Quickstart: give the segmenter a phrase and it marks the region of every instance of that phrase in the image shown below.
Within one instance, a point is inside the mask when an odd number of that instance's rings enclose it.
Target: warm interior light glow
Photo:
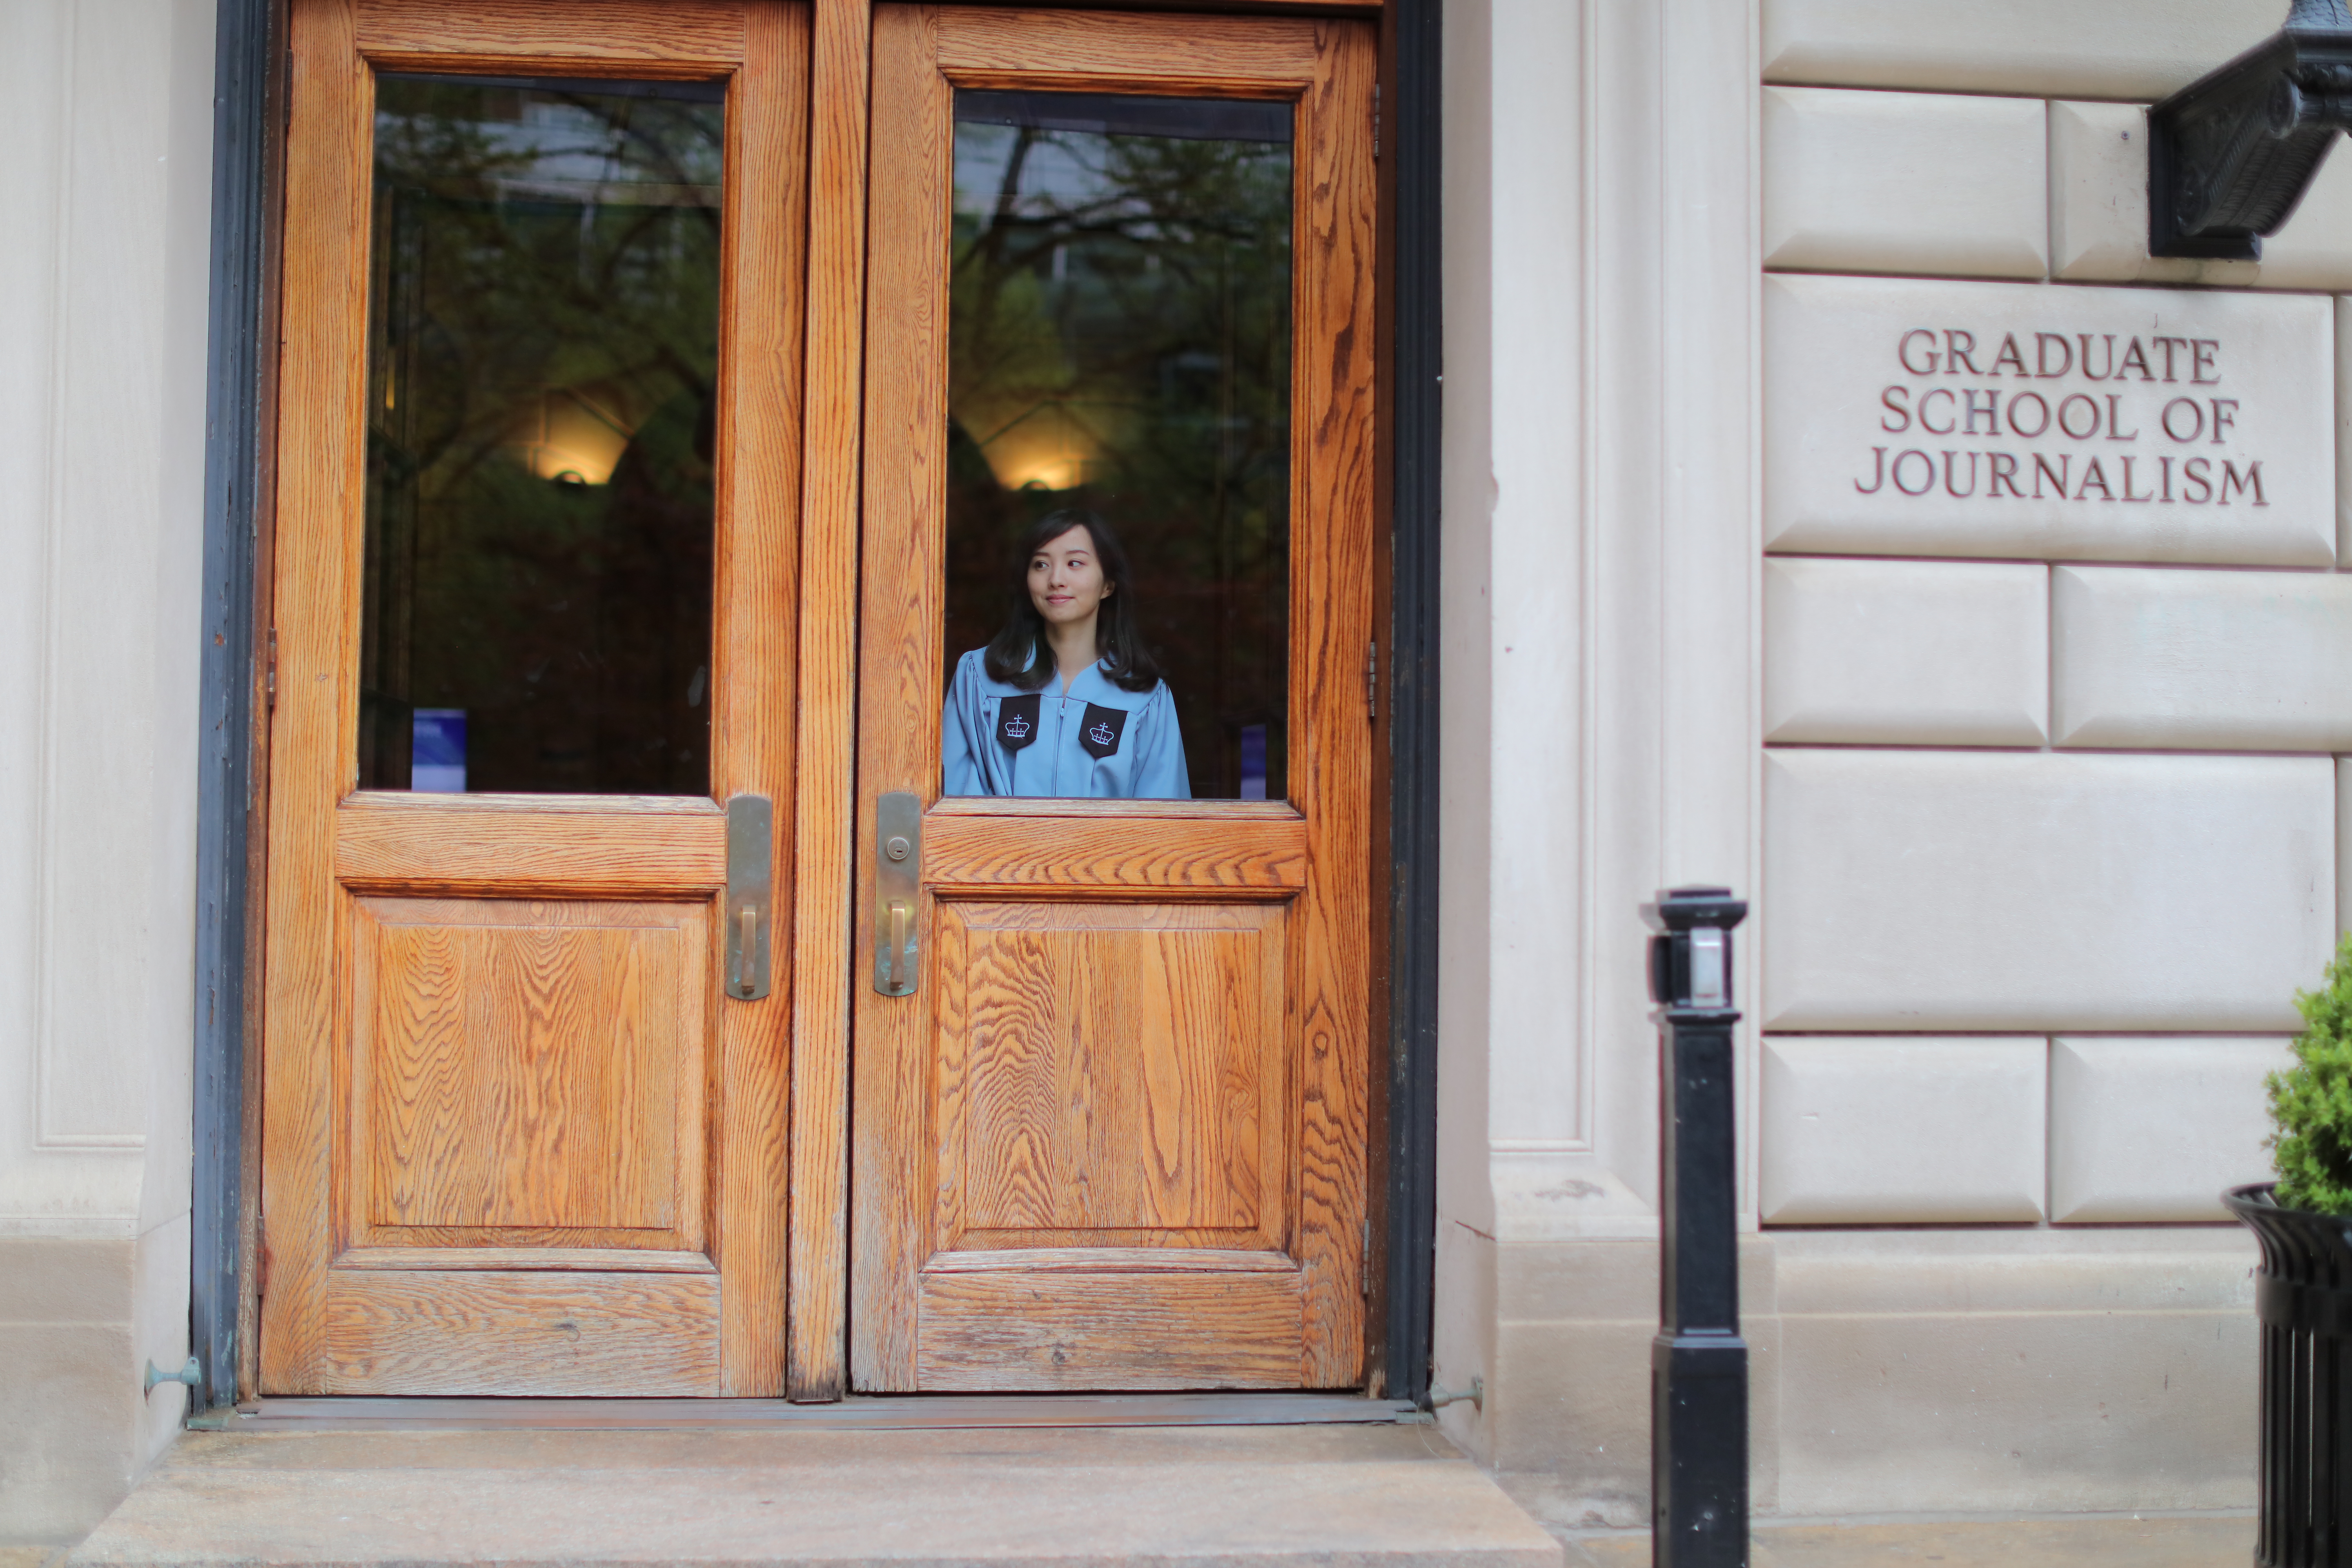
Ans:
[[[1009,489],[1038,488],[1057,490],[1074,489],[1087,479],[1088,467],[1101,455],[1102,441],[1066,402],[1041,402],[981,442],[981,450],[997,481]]]
[[[545,392],[535,409],[526,409],[517,426],[515,447],[531,471],[541,479],[595,486],[606,484],[629,443],[634,426],[609,400],[592,389],[566,388]]]

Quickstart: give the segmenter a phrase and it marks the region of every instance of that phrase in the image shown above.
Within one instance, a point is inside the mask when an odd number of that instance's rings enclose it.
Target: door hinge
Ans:
[[[272,626],[268,632],[265,679],[266,711],[274,712],[277,693],[278,633]]]
[[[1381,85],[1374,82],[1371,101],[1371,148],[1373,160],[1378,163],[1381,155]]]
[[[257,1278],[254,1293],[257,1303],[267,1299],[269,1289],[272,1258],[272,1249],[266,1239],[259,1242],[257,1250]]]
[[[1372,1294],[1372,1270],[1370,1243],[1370,1221],[1368,1214],[1362,1220],[1360,1258],[1360,1295],[1369,1300]]]
[[[1378,716],[1378,658],[1377,640],[1369,641],[1365,668],[1365,691],[1369,722],[1376,722]]]

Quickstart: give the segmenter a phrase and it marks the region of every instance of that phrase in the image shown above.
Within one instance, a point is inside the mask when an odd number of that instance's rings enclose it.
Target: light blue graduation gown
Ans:
[[[1108,680],[1097,664],[1082,671],[1065,692],[1056,675],[1040,691],[1028,693],[987,677],[982,649],[961,656],[947,697],[942,723],[944,795],[1094,798],[1189,798],[1189,780],[1172,695],[1163,680],[1146,692],[1129,692]]]

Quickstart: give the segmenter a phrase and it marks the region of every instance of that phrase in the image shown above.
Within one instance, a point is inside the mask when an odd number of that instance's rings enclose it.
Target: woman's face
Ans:
[[[1106,582],[1089,531],[1081,524],[1042,544],[1030,560],[1027,574],[1028,591],[1037,610],[1049,625],[1076,625],[1093,619],[1113,587]]]

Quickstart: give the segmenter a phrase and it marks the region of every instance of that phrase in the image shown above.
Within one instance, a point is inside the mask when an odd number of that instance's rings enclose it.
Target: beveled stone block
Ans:
[[[1762,91],[1764,260],[1768,267],[1799,269],[2040,279],[2047,270],[2045,115],[2038,101],[2021,99],[1769,87]]]
[[[2286,10],[2274,0],[1974,0],[1967,5],[1879,0],[1764,0],[1761,10],[1762,56],[1767,81],[2150,100],[2161,99],[2277,30]]]
[[[2328,758],[1776,749],[1764,756],[1764,873],[1759,907],[1764,1026],[1778,1031],[2280,1032],[2302,1026],[2291,997],[2315,978],[2335,943],[2335,763]]]
[[[2260,265],[2252,262],[2153,258],[2148,255],[2147,105],[2061,100],[2049,103],[2050,211],[2052,276],[2070,281],[2153,281],[2246,285],[2254,281]]]
[[[2048,569],[2038,564],[1869,561],[1789,556],[1765,562],[1764,730],[1767,742],[2033,746],[2045,740],[2048,684],[2047,643]]]
[[[2352,579],[2333,574],[2062,566],[2053,569],[2052,597],[2054,735],[2063,746],[2326,752],[2352,751]]]
[[[2255,1500],[2260,1327],[2246,1305],[2210,1311],[2117,1308],[2093,1295],[2038,1312],[1785,1317],[1781,1326],[1780,1508],[1789,1514],[1965,1511],[1990,1514],[2105,1510],[2252,1509]],[[2245,1562],[2250,1552],[2228,1557],[2176,1556],[2175,1563]],[[2017,1553],[2001,1561],[2065,1563],[2067,1556]],[[2242,1258],[2221,1267],[2242,1277],[2252,1261]]]
[[[2336,841],[2336,856],[2337,924],[2339,935],[2352,934],[2352,757],[2339,757],[2336,761],[2337,811]]]
[[[2337,551],[2336,559],[2339,564],[2352,564],[2352,300],[2336,300],[2336,366]]]
[[[2050,1100],[2050,1215],[2056,1222],[2150,1223],[2230,1219],[2219,1195],[2228,1186],[2272,1179],[2275,1173],[2263,1142],[2270,1131],[2263,1078],[2293,1062],[2284,1038],[2276,1036],[2229,1037],[2060,1037],[2052,1044]]]
[[[1763,1043],[1759,1136],[1761,1218],[1775,1225],[1929,1224],[2032,1221],[2042,1216],[2046,1041],[2041,1039],[1896,1037],[1769,1037]]]
[[[2260,262],[2156,258],[2148,256],[2147,109],[2138,104],[2060,101],[2049,105],[2052,275],[2067,280],[2171,282],[2311,289],[2352,288],[2352,160],[2328,158],[2284,228],[2263,240]]]
[[[1778,552],[1915,554],[2325,565],[2335,560],[2334,359],[2329,300],[2303,297],[1780,275],[1765,278],[1765,542]]]
[[[1940,1316],[1964,1314],[2024,1319],[2074,1311],[2094,1297],[2107,1310],[2251,1312],[2256,1293],[2251,1268],[2260,1256],[2252,1233],[2236,1226],[2006,1230],[1971,1228],[1777,1231],[1769,1234],[1774,1248],[1780,1309],[1786,1316]]]

